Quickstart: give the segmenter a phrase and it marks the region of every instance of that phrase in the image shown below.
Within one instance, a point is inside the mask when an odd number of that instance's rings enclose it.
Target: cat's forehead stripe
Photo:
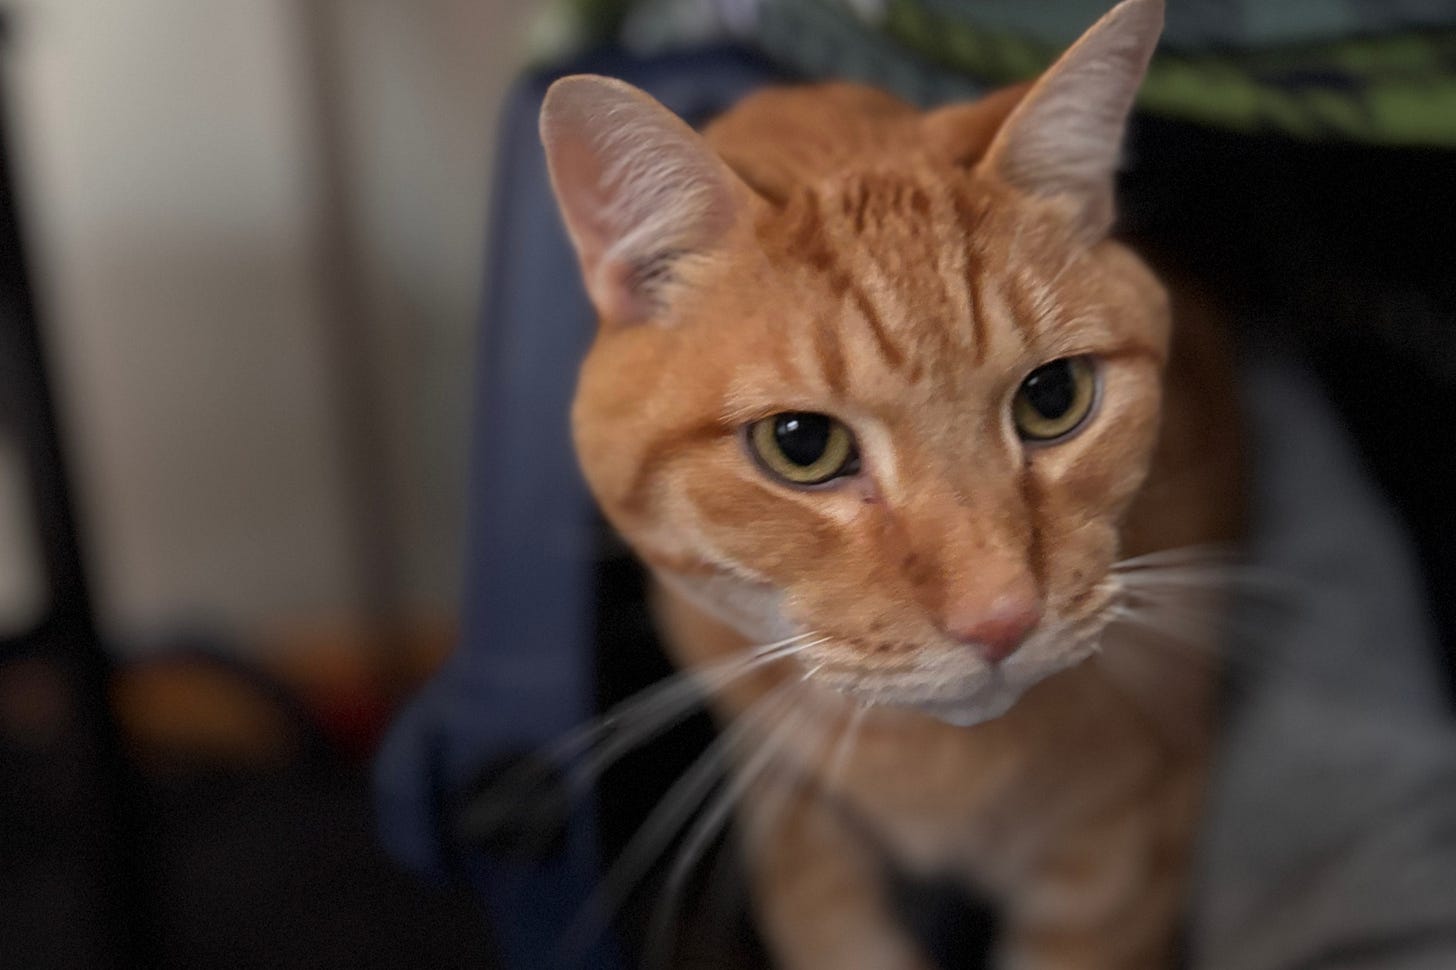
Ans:
[[[892,370],[899,369],[905,360],[905,355],[890,338],[883,319],[861,285],[846,273],[843,278],[850,296],[861,316],[867,324],[881,355]]]
[[[973,350],[975,362],[979,365],[985,362],[987,343],[986,308],[982,275],[977,266],[972,266],[968,274],[968,283],[971,301],[971,324],[973,332]]]
[[[941,238],[937,245],[938,269],[946,304],[954,320],[970,320],[973,314],[972,275],[975,268],[969,245],[958,244],[963,238],[959,232],[953,199],[955,192],[947,186],[941,186],[937,196],[937,223],[941,228]]]
[[[844,394],[848,386],[846,370],[847,366],[842,348],[829,319],[822,317],[815,320],[812,327],[814,353],[819,365],[819,369],[829,389],[837,394]]]
[[[982,337],[978,344],[978,361],[984,360],[984,352],[991,341],[989,334],[1024,333],[1025,325],[1018,320],[1019,314],[1014,311],[1008,292],[992,274],[981,274],[979,281],[980,304],[976,317]]]
[[[883,374],[909,386],[961,381],[967,367],[982,367],[989,360],[1067,343],[1068,322],[1059,283],[1073,263],[1056,226],[996,204],[996,197],[943,171],[919,170],[911,161],[903,172],[881,168],[849,172],[800,187],[764,226],[763,238],[781,264],[810,272],[823,288],[816,315],[795,328],[793,357],[801,378],[813,377],[835,397],[845,397]]]
[[[989,201],[939,174],[927,180],[919,173],[874,170],[851,173],[798,194],[793,208],[796,221],[787,254],[823,277],[833,297],[848,300],[852,315],[843,319],[862,321],[879,356],[892,372],[905,372],[911,383],[970,357],[978,366],[985,363],[996,341],[1010,338],[1033,343],[1038,331],[1054,321],[1059,308],[1054,286],[1021,254],[1023,225],[1012,224],[1001,238],[988,238]],[[826,334],[816,334],[826,374],[837,374],[841,358],[831,357]],[[848,354],[848,365],[854,365],[861,355]],[[1033,229],[1029,246],[1039,239]]]
[[[817,197],[811,192],[803,193],[797,228],[789,241],[788,254],[800,260],[824,277],[835,297],[848,296],[867,324],[879,352],[891,369],[899,369],[905,362],[905,354],[890,338],[882,318],[862,286],[842,264],[834,246],[827,237],[826,226],[821,214]]]

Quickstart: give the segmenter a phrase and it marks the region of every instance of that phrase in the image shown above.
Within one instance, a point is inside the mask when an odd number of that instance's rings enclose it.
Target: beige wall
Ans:
[[[329,357],[319,327],[317,135],[298,0],[36,0],[19,6],[7,65],[19,181],[44,322],[51,340],[104,620],[121,636],[142,637],[180,620],[214,621],[241,633],[281,618],[338,613],[356,606]],[[535,4],[498,0],[338,0],[334,12],[342,58],[346,139],[369,313],[359,332],[376,354],[389,434],[387,475],[395,485],[406,550],[403,567],[412,604],[448,610],[455,594],[466,409],[491,127],[499,96],[520,63],[519,31]]]

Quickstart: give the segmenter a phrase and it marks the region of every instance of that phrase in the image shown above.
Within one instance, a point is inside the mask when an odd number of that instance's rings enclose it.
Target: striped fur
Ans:
[[[742,807],[760,918],[783,967],[886,970],[926,965],[890,917],[869,845],[889,846],[900,865],[958,874],[1006,903],[1005,966],[1131,970],[1168,966],[1204,767],[1211,672],[1180,654],[1128,652],[1138,677],[1126,678],[1093,654],[1111,638],[1112,566],[1120,556],[1230,537],[1238,531],[1237,441],[1217,421],[1231,410],[1216,318],[1190,287],[1168,292],[1138,255],[1102,231],[1117,145],[1131,89],[1110,90],[1116,124],[1100,134],[1078,118],[1078,144],[1106,172],[1033,165],[1026,146],[1046,144],[1089,82],[1068,86],[1054,67],[1040,83],[926,115],[882,93],[843,83],[756,93],[698,137],[664,122],[626,121],[647,134],[625,152],[666,152],[693,199],[730,200],[704,225],[699,202],[676,211],[658,195],[650,220],[617,229],[640,250],[664,253],[646,320],[620,320],[611,310],[636,298],[631,277],[616,277],[625,290],[598,300],[603,328],[582,370],[573,418],[579,457],[603,511],[660,579],[659,621],[677,659],[691,666],[809,629],[823,637],[789,673],[767,668],[714,698],[719,716],[731,720],[786,677],[806,677],[831,726],[846,715],[829,700],[847,694],[868,708],[833,779],[822,752],[797,744],[784,770],[754,787]],[[855,430],[865,471],[832,489],[794,490],[768,479],[745,454],[742,427],[757,418],[795,409],[833,414]],[[1027,372],[1049,360],[1082,353],[1099,359],[1103,385],[1096,416],[1078,436],[1050,448],[1025,448],[1009,426],[1009,402]],[[945,633],[947,615],[988,608],[1005,590],[1031,588],[1043,618],[1019,650],[995,669]],[[571,79],[549,97],[543,127],[563,208],[590,280],[593,214],[569,203],[573,165],[552,144],[590,143],[563,123],[592,125],[590,113],[563,108],[605,96],[591,79]],[[1080,72],[1103,45],[1139,76],[1162,10],[1155,0],[1127,0],[1063,59]],[[654,110],[635,92],[611,118]],[[651,170],[645,162],[607,158],[599,170]],[[607,199],[611,219],[641,202]],[[1069,198],[1064,186],[1087,184],[1088,199]],[[614,175],[613,192],[640,191]]]

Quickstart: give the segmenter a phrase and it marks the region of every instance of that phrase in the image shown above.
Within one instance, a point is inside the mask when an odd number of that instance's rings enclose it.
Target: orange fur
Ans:
[[[1169,293],[1134,250],[1105,234],[1111,187],[1086,176],[1116,161],[1096,143],[1085,171],[1069,164],[1045,173],[1028,152],[1066,117],[1067,75],[1091,56],[1145,61],[1156,0],[1128,0],[1040,82],[925,115],[881,92],[843,83],[756,93],[696,137],[659,117],[645,97],[611,81],[577,82],[571,114],[548,105],[543,127],[557,188],[604,324],[581,373],[573,421],[580,460],[603,511],[659,578],[658,617],[676,659],[689,666],[740,653],[758,637],[812,630],[825,641],[725,688],[714,700],[720,718],[740,716],[777,684],[802,679],[830,737],[855,716],[855,745],[841,758],[801,736],[742,806],[759,915],[783,967],[888,970],[926,965],[888,915],[865,832],[914,870],[955,872],[1007,905],[1006,966],[1128,969],[1167,967],[1205,766],[1213,671],[1188,656],[1153,647],[1111,621],[1118,557],[1236,536],[1239,525],[1237,444],[1216,316],[1190,286]],[[830,413],[856,430],[865,470],[832,488],[796,490],[769,479],[745,454],[741,427],[783,410]],[[1053,358],[1087,354],[1101,362],[1100,409],[1077,436],[1049,447],[1027,448],[1009,428],[1009,402],[1028,371]],[[669,146],[672,177],[694,185],[679,214],[631,210],[631,167],[595,169],[592,142],[574,127],[605,111]],[[1019,650],[995,669],[947,633],[953,616],[982,615],[1011,594],[1035,597],[1041,621]],[[656,249],[637,227],[679,221]],[[859,716],[834,700],[846,693],[868,708]]]

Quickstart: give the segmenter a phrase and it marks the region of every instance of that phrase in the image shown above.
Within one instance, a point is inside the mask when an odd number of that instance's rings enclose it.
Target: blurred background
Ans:
[[[52,466],[31,470],[28,449],[44,423],[30,359],[12,335],[0,347],[0,678],[0,965],[74,967],[127,963],[116,929],[134,928],[149,951],[135,965],[480,966],[481,919],[428,896],[378,856],[368,810],[367,761],[390,709],[452,644],[460,577],[467,422],[495,119],[505,88],[526,61],[525,26],[542,4],[512,0],[38,0],[5,4],[1,72],[7,181],[5,328],[24,316],[37,323],[61,452],[69,475],[74,531],[31,498],[60,500]],[[113,722],[91,704],[93,648],[115,666]],[[48,574],[48,544],[75,538],[85,573]],[[121,745],[137,778],[109,778],[109,745]],[[119,810],[134,830],[109,831]],[[53,574],[65,602],[50,602]]]
[[[545,191],[533,129],[538,97],[552,73],[581,68],[628,76],[698,122],[755,85],[782,78],[850,75],[930,104],[1031,75],[1110,4],[1102,0],[304,0],[17,0],[0,5],[0,713],[0,967],[485,967],[499,950],[532,968],[529,898],[565,910],[595,865],[595,839],[620,846],[662,787],[617,784],[596,830],[566,830],[568,879],[539,885],[478,862],[499,818],[469,814],[469,795],[498,752],[516,756],[666,671],[642,620],[640,573],[599,530],[569,463],[563,407],[590,321]],[[1168,39],[1145,94],[1124,189],[1130,225],[1219,289],[1253,329],[1279,332],[1312,364],[1411,549],[1410,592],[1432,633],[1425,660],[1448,702],[1456,596],[1456,492],[1444,419],[1456,405],[1456,164],[1456,3],[1171,0]],[[708,728],[651,757],[661,778],[689,761]],[[378,804],[369,777],[387,735]],[[523,857],[548,868],[560,860],[538,844]],[[509,905],[494,892],[535,887]]]
[[[8,5],[5,74],[12,176],[86,537],[99,621],[121,650],[142,654],[180,624],[200,623],[247,648],[286,625],[350,624],[368,615],[379,578],[368,575],[359,552],[388,549],[389,594],[398,610],[427,624],[451,617],[458,586],[466,415],[495,113],[506,86],[524,62],[523,27],[539,4],[450,0],[417,2],[213,2],[42,0]],[[372,485],[352,480],[360,420],[369,422]],[[356,492],[368,490],[373,538],[359,535]],[[5,576],[20,568],[14,542],[5,542]]]

